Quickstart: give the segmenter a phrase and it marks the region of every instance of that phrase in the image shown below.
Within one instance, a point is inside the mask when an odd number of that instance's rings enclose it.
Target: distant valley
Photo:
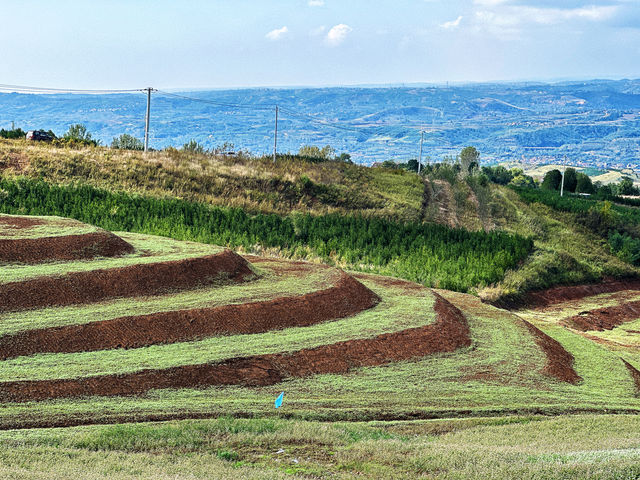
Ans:
[[[280,106],[278,150],[295,152],[303,145],[331,145],[338,152],[349,152],[355,162],[366,164],[391,159],[405,161],[418,156],[421,129],[425,131],[423,153],[433,161],[455,155],[463,146],[473,145],[481,151],[483,163],[518,161],[534,164],[569,162],[574,165],[617,169],[632,168],[640,164],[640,80],[596,81],[587,82],[478,84],[441,86],[250,89],[185,92],[156,92],[152,96],[150,145],[156,149],[181,145],[193,139],[210,149],[228,142],[236,149],[258,154],[272,152],[275,106]],[[82,123],[107,146],[115,136],[126,133],[142,138],[144,132],[145,94],[85,95],[42,95],[7,93],[0,95],[0,128],[11,128],[12,122],[25,130],[40,128],[63,134],[72,123]]]

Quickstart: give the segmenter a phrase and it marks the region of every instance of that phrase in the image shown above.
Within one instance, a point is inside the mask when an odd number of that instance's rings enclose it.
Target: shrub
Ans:
[[[0,129],[0,138],[9,139],[18,139],[25,138],[26,134],[22,129],[19,128],[15,129],[15,128],[10,130]]]
[[[88,132],[86,126],[82,124],[72,124],[64,135],[61,142],[57,143],[70,146],[98,146],[100,142],[92,138],[92,134]]]
[[[203,154],[207,153],[207,151],[204,147],[204,146],[199,143],[195,140],[193,140],[193,139],[183,145],[181,150],[184,152],[198,154]]]
[[[111,144],[111,148],[118,149],[130,150],[134,150],[139,151],[144,150],[144,143],[140,140],[130,135],[126,134],[123,134],[118,137],[114,138]]]

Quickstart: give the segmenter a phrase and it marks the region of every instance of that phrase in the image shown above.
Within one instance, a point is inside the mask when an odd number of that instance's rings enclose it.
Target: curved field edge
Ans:
[[[227,284],[222,289],[219,284],[166,294],[140,297],[118,298],[87,305],[74,305],[59,307],[48,307],[43,309],[0,313],[0,335],[11,335],[29,330],[86,324],[90,322],[111,320],[115,318],[181,310],[204,308],[270,300],[281,296],[301,295],[328,288],[338,280],[341,274],[339,270],[317,264],[251,257],[251,264],[258,278],[251,282]]]
[[[435,322],[434,296],[429,289],[423,287],[413,292],[408,292],[403,287],[381,288],[374,283],[360,280],[382,299],[376,306],[350,317],[305,327],[298,327],[256,334],[235,335],[162,345],[155,345],[128,350],[118,349],[73,353],[41,354],[25,357],[18,357],[0,362],[0,381],[23,380],[66,379],[98,375],[125,374],[147,369],[159,369],[197,364],[219,362],[236,357],[289,352],[343,341],[372,338],[379,335],[423,326]]]
[[[0,311],[11,311],[94,302],[117,297],[132,297],[219,283],[248,281],[255,278],[255,274],[246,260],[229,249],[213,255],[147,264],[136,264],[124,267],[68,273],[54,277],[44,277],[16,282],[0,284]]]
[[[114,234],[133,246],[135,250],[132,254],[124,255],[117,258],[98,258],[94,259],[45,263],[37,265],[26,265],[12,264],[2,265],[2,275],[0,279],[0,284],[31,280],[37,278],[47,276],[58,276],[70,273],[76,273],[87,272],[95,270],[120,268],[130,266],[173,261],[199,257],[221,253],[224,249],[218,246],[185,241],[178,241],[169,238],[124,232],[115,232]]]
[[[21,263],[34,264],[48,262],[87,259],[98,257],[115,257],[133,253],[134,247],[110,232],[102,231],[85,234],[39,238],[17,239],[0,239],[0,263]]]
[[[146,370],[126,375],[96,376],[81,379],[8,382],[0,384],[0,399],[7,401],[28,401],[67,397],[128,395],[139,394],[155,389],[198,387],[216,385],[243,385],[264,386],[277,384],[288,378],[305,377],[310,375],[347,373],[353,368],[381,365],[440,352],[451,352],[471,344],[468,326],[463,313],[436,293],[434,308],[437,318],[433,324],[380,335],[368,339],[350,340],[282,354],[264,355],[231,359],[219,364],[190,365],[162,370]]]
[[[92,351],[116,348],[137,348],[157,344],[181,342],[213,336],[260,333],[272,330],[305,326],[351,316],[375,306],[381,300],[378,296],[352,277],[343,273],[331,287],[298,296],[279,297],[266,301],[187,310],[180,310],[91,322],[80,325],[72,325],[27,331],[12,335],[0,337],[0,358],[4,359],[40,353],[63,353]]]
[[[56,216],[31,216],[0,214],[0,239],[31,239],[50,238],[59,236],[80,235],[95,233],[101,230],[97,227],[73,219]]]

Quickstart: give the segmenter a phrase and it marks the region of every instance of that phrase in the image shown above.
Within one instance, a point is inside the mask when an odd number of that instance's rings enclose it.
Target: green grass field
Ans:
[[[242,420],[223,417],[219,419],[126,425],[98,426],[6,432],[0,435],[0,477],[18,479],[55,478],[100,479],[150,478],[173,479],[212,478],[221,479],[354,478],[509,479],[634,479],[640,475],[640,420],[638,416],[585,415],[554,418],[530,416],[434,421],[324,423],[275,419]]]

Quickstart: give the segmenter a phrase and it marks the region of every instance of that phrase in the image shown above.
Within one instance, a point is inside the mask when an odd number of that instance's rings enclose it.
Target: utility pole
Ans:
[[[145,89],[147,92],[147,105],[146,114],[145,129],[144,148],[144,152],[148,151],[149,130],[150,120],[151,95],[152,90],[151,86]]]
[[[277,146],[278,125],[278,115],[279,109],[277,105],[276,104],[275,111],[275,126],[274,139],[273,160],[274,164],[276,162]]]
[[[420,174],[421,168],[422,156],[423,148],[424,130],[421,130],[420,148],[419,151],[418,170],[418,174]]]
[[[564,182],[566,167],[566,157],[565,157],[563,169],[562,173],[562,177],[560,194],[561,198],[563,196]]]

